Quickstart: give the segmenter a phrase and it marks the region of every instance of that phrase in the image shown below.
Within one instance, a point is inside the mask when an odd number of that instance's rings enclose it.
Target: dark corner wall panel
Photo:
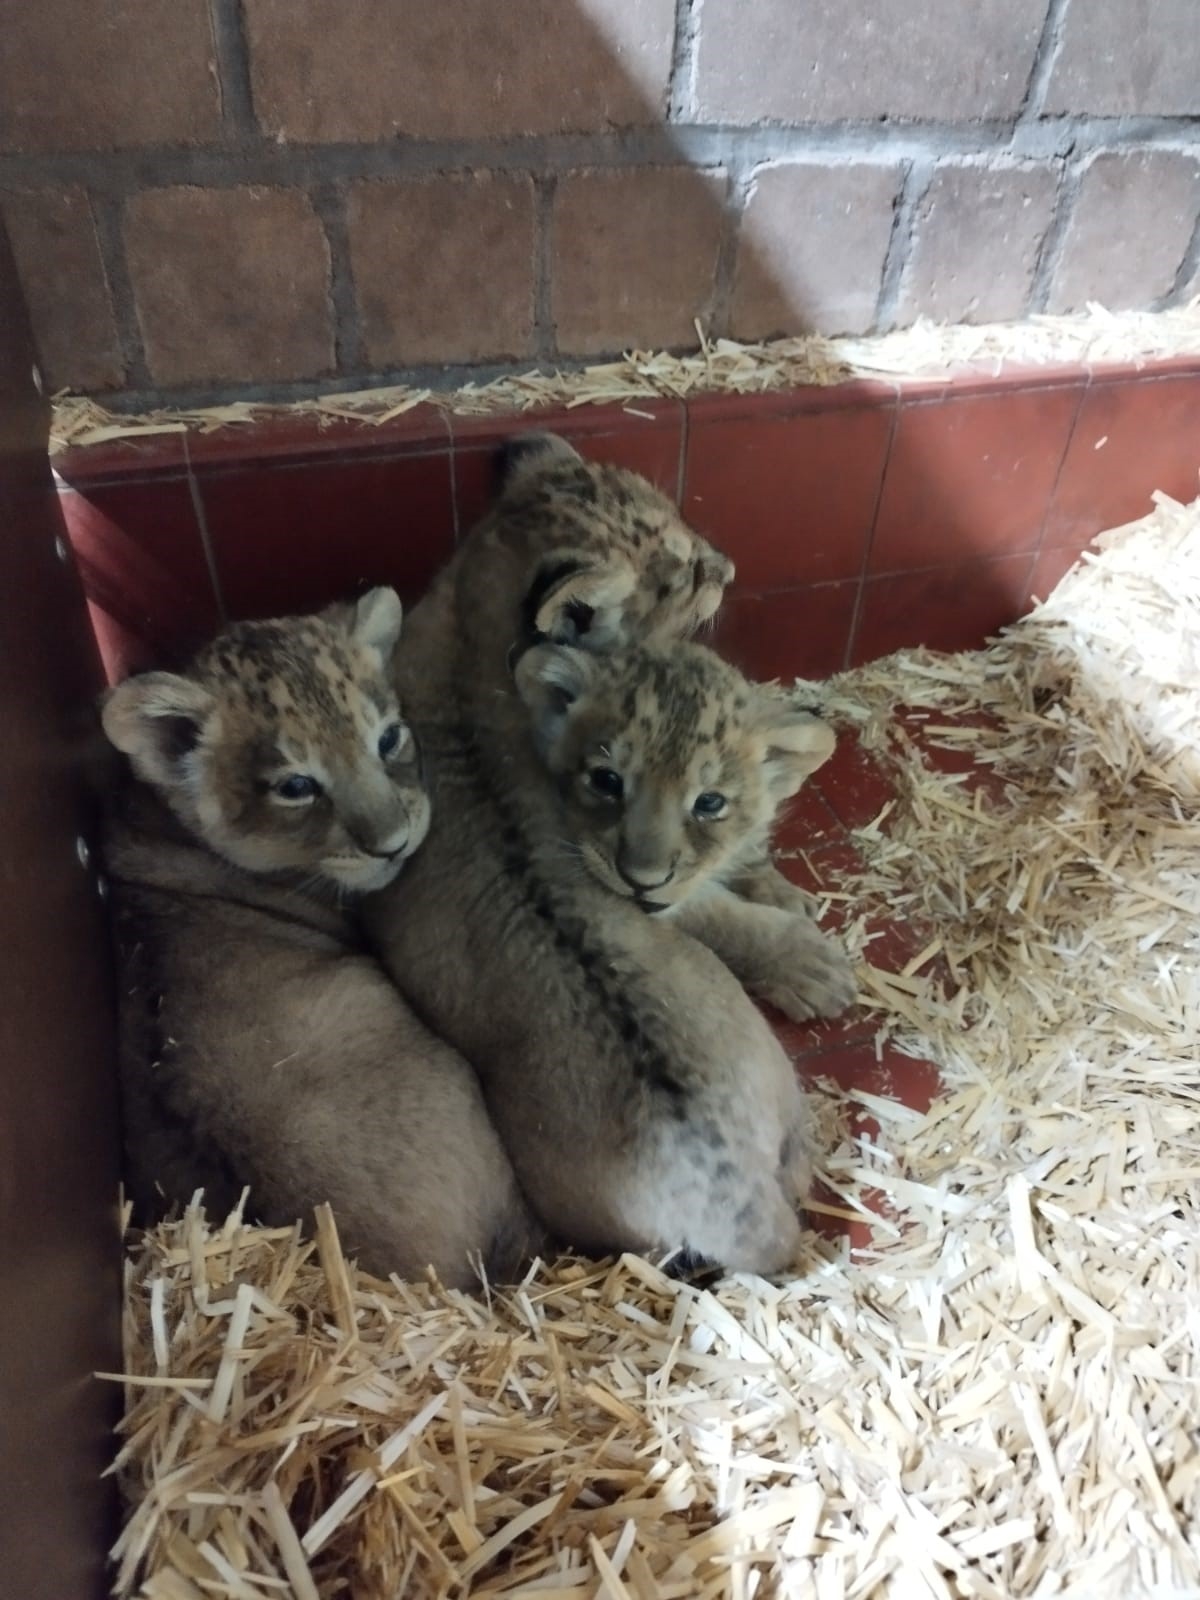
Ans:
[[[0,228],[0,720],[5,758],[0,780],[0,1592],[26,1600],[91,1600],[108,1592],[103,1565],[116,1511],[111,1481],[99,1477],[112,1455],[111,1426],[121,1391],[92,1375],[120,1365],[120,1246],[117,1215],[118,1151],[112,1000],[106,929],[95,864],[92,766],[100,669],[81,586],[70,555],[46,450],[49,408],[39,392],[28,326],[6,237]]]

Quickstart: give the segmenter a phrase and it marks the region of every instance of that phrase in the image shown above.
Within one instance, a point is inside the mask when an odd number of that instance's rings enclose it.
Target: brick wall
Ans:
[[[465,0],[40,0],[7,10],[0,61],[0,192],[50,384],[149,398],[303,393],[312,388],[599,355],[630,346],[694,346],[694,324],[743,339],[806,330],[855,333],[888,329],[926,313],[946,319],[1002,319],[1099,300],[1112,307],[1167,305],[1200,290],[1200,37],[1196,0]]]

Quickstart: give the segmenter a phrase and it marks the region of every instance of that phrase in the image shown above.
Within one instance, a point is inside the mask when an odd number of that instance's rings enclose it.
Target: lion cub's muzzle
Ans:
[[[405,862],[420,846],[428,832],[431,810],[428,798],[421,788],[413,787],[401,792],[392,789],[388,796],[368,812],[360,811],[342,819],[346,838],[346,846],[323,859],[322,870],[342,888],[357,893],[374,892],[390,883]]]

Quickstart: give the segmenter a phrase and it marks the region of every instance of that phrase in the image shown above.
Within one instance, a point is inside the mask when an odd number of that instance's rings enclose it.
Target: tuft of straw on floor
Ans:
[[[969,368],[1000,372],[1006,364],[1041,365],[1119,361],[1137,366],[1167,356],[1200,355],[1200,298],[1164,312],[1110,312],[1095,304],[1078,314],[1036,316],[1015,324],[945,325],[922,319],[909,328],[881,336],[857,339],[808,335],[748,344],[729,339],[707,339],[697,323],[698,350],[683,354],[631,351],[615,361],[572,370],[534,371],[441,390],[401,384],[325,395],[288,403],[233,402],[209,407],[158,408],[138,414],[112,411],[97,398],[63,392],[55,396],[51,433],[51,454],[65,449],[171,433],[206,432],[292,414],[378,428],[426,401],[458,416],[485,416],[555,407],[619,403],[636,417],[638,400],[691,397],[703,393],[754,393],[801,386],[826,386],[864,377],[899,379]]]
[[[929,925],[932,955],[897,977],[862,966],[863,996],[896,1046],[939,1065],[944,1091],[927,1114],[863,1094],[879,1138],[830,1139],[826,1178],[851,1213],[882,1191],[891,1223],[866,1255],[817,1246],[792,1282],[729,1278],[707,1289],[681,1283],[639,1258],[541,1265],[522,1286],[475,1297],[369,1278],[344,1259],[326,1212],[310,1245],[295,1232],[207,1222],[199,1208],[137,1241],[127,1265],[127,1411],[119,1468],[130,1512],[117,1552],[116,1594],[158,1600],[494,1595],[617,1600],[1055,1596],[1092,1600],[1200,1594],[1200,820],[1178,777],[1200,699],[1186,644],[1196,635],[1200,509],[1160,499],[1152,517],[1106,537],[1041,608],[983,651],[949,657],[911,651],[798,692],[824,701],[896,775],[896,801],[884,822],[858,831],[863,874],[849,885],[862,926],[882,909]],[[970,750],[986,784],[934,769],[924,752],[931,744]]]

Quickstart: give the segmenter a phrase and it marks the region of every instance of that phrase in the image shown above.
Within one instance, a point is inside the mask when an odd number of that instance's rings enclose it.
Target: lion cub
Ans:
[[[602,656],[553,645],[537,645],[522,656],[514,669],[517,689],[530,711],[536,747],[558,788],[570,845],[596,881],[645,910],[673,920],[715,952],[752,992],[798,1020],[835,1014],[852,1002],[855,988],[851,966],[841,949],[803,914],[742,899],[733,888],[755,864],[765,860],[776,811],[833,752],[835,736],[824,722],[755,686],[713,652],[693,643],[630,647],[617,656]]]
[[[432,661],[450,661],[460,643],[455,634],[455,615],[470,627],[470,673],[458,673],[455,687],[462,699],[488,716],[488,702],[511,686],[511,665],[527,649],[541,643],[571,644],[590,654],[614,654],[638,644],[686,638],[713,621],[736,571],[732,561],[691,528],[668,498],[635,471],[585,461],[565,439],[547,432],[529,432],[510,439],[502,450],[496,503],[458,549],[413,615],[402,656],[418,664],[403,686],[415,718],[433,735],[430,723],[445,718],[447,697],[427,668]],[[748,855],[728,886],[746,899],[793,912],[811,912],[811,901],[779,872],[765,849],[760,859]]]
[[[359,940],[343,899],[388,885],[425,837],[431,815],[417,749],[387,677],[401,622],[400,602],[391,589],[375,589],[357,603],[316,616],[234,625],[202,652],[186,676],[152,672],[117,686],[103,706],[104,729],[137,774],[114,803],[107,841],[121,963],[121,1063],[130,1184],[139,1204],[184,1201],[201,1185],[212,1207],[229,1207],[245,1184],[262,1219],[285,1224],[330,1200],[349,1246],[372,1271],[417,1274],[431,1264],[447,1284],[469,1285],[476,1254],[497,1274],[513,1270],[536,1234],[468,1064],[420,1024]]]
[[[784,1272],[801,1257],[803,1233],[797,1214],[811,1179],[812,1121],[789,1056],[732,971],[671,916],[651,917],[581,865],[566,806],[530,736],[530,713],[513,679],[524,656],[549,644],[605,659],[642,642],[679,638],[713,616],[733,566],[690,530],[671,503],[634,473],[584,464],[561,440],[521,441],[495,504],[414,611],[397,662],[398,681],[429,764],[434,806],[429,836],[399,884],[370,897],[363,911],[383,960],[422,1014],[471,1061],[530,1205],[553,1234],[586,1251],[684,1249],[733,1270]]]

